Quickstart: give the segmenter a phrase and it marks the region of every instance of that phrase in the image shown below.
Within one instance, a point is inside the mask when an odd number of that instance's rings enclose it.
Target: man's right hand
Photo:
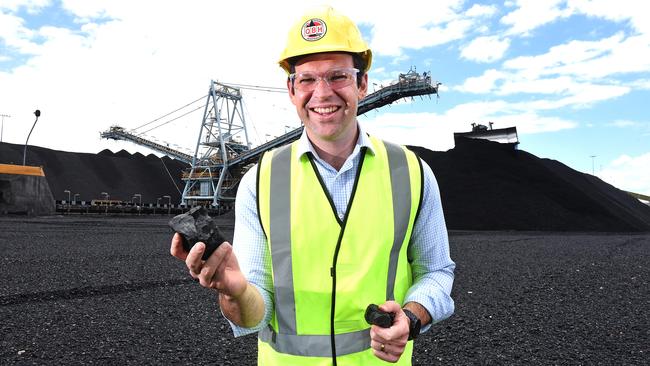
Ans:
[[[183,248],[181,235],[176,232],[172,238],[170,252],[174,257],[184,260],[191,276],[198,281],[203,287],[216,289],[220,293],[229,297],[237,298],[243,294],[248,284],[246,279],[240,269],[235,255],[229,242],[225,242],[214,251],[207,260],[203,261],[201,258],[205,250],[205,244],[200,242],[194,245],[188,254]]]

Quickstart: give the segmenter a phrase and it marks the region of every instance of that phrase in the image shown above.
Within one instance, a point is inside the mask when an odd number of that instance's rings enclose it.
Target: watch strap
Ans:
[[[405,314],[409,319],[410,320],[409,325],[409,335],[408,340],[412,340],[414,339],[419,335],[421,327],[421,322],[420,320],[414,313],[407,309],[402,309]]]

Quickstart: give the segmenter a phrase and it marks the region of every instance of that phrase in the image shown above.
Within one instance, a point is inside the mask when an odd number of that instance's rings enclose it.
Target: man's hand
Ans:
[[[409,332],[409,320],[402,310],[399,304],[393,301],[388,301],[378,307],[385,312],[392,312],[396,315],[392,326],[388,328],[384,328],[374,325],[371,326],[370,334],[371,340],[371,347],[375,356],[385,361],[394,363],[398,361],[405,349],[408,340]]]
[[[203,261],[202,256],[205,250],[205,244],[200,242],[194,245],[189,252],[184,251],[180,234],[176,233],[172,239],[170,251],[173,256],[185,261],[187,267],[191,276],[199,281],[202,287],[215,289],[220,293],[219,301],[223,314],[237,325],[245,327],[252,327],[261,321],[265,313],[264,302],[258,290],[249,284],[239,267],[238,262],[230,244],[226,241],[214,251],[207,260]]]
[[[215,289],[224,295],[234,298],[241,296],[246,289],[248,283],[241,271],[236,258],[229,243],[225,242],[216,249],[207,260],[203,261],[201,258],[205,250],[205,244],[200,242],[194,245],[188,254],[183,248],[181,235],[176,232],[172,239],[170,252],[173,256],[185,261],[187,267],[191,276],[199,281],[202,287]]]

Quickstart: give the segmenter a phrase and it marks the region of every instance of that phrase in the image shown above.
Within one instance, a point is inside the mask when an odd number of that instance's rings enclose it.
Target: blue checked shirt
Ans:
[[[437,182],[430,167],[423,161],[424,185],[422,207],[414,227],[408,253],[408,257],[413,259],[412,268],[414,283],[408,291],[404,302],[417,302],[426,308],[435,323],[448,318],[454,311],[454,303],[450,295],[453,283],[455,263],[450,258],[447,232]],[[231,323],[234,335],[239,336],[257,332],[270,322],[274,306],[271,256],[268,249],[267,242],[258,218],[256,199],[256,184],[257,168],[253,167],[242,178],[237,194],[235,210],[236,218],[233,242],[233,247],[241,270],[249,282],[258,289],[265,303],[265,312],[262,322],[251,328],[244,328]],[[316,165],[331,196],[340,218],[344,217],[351,194],[360,157],[359,151],[365,145],[370,153],[374,153],[372,145],[364,130],[359,125],[359,138],[353,151],[339,171],[320,159],[304,132],[299,141],[299,157],[310,151],[315,158]],[[423,327],[422,332],[427,331],[430,326]]]

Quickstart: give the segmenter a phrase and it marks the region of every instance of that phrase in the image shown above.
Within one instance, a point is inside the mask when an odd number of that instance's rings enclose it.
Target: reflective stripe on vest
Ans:
[[[328,357],[332,354],[330,334],[298,334],[294,280],[291,235],[291,210],[292,150],[295,144],[278,148],[271,157],[268,196],[268,235],[270,242],[274,284],[275,318],[279,332],[275,331],[270,325],[259,332],[259,339],[272,347],[276,352],[299,356]],[[384,142],[390,175],[394,228],[387,273],[385,295],[385,300],[395,300],[395,286],[400,256],[405,239],[410,233],[414,219],[413,195],[418,198],[421,192],[412,192],[413,173],[409,167],[405,150],[400,146]],[[335,334],[336,353],[339,356],[364,351],[370,348],[369,327],[361,330]],[[375,145],[383,143],[376,139],[371,139]]]
[[[296,325],[295,302],[293,288],[293,279],[290,231],[291,233],[290,211],[287,207],[290,200],[291,150],[291,144],[279,149],[273,156],[271,175],[271,190],[270,201],[271,213],[270,228],[271,242],[282,244],[272,246],[272,258],[274,281],[285,284],[284,286],[275,286],[274,290],[276,315],[281,330],[287,334],[296,334]]]
[[[391,179],[391,184],[393,188],[393,198],[394,237],[390,257],[386,295],[386,300],[394,300],[394,288],[399,254],[408,226],[411,208],[411,196],[409,171],[404,150],[400,147],[392,143],[384,142],[387,152],[389,162]]]
[[[301,335],[276,333],[270,326],[262,329],[259,333],[259,339],[271,345],[277,352],[301,356],[322,357],[329,357],[332,353],[330,341],[330,335]],[[337,346],[337,354],[342,355],[354,353],[362,351],[370,347],[370,329],[368,328],[360,331],[340,334],[335,334],[335,342]]]

